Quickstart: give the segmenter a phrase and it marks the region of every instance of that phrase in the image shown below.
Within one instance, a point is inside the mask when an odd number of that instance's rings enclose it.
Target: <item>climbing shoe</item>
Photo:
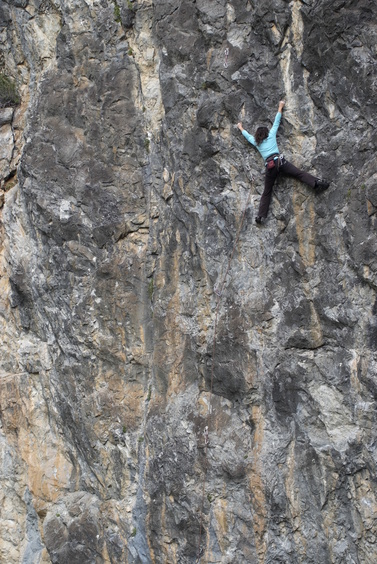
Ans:
[[[255,219],[255,221],[257,224],[261,224],[262,223],[262,219],[261,216],[257,216]]]
[[[326,190],[329,186],[329,182],[325,181],[327,180],[322,180],[318,179],[315,183],[315,189],[318,191],[322,191]]]

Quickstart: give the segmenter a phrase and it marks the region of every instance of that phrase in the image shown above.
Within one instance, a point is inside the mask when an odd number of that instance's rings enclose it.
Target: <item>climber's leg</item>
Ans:
[[[306,184],[314,188],[316,187],[316,183],[318,179],[312,175],[304,171],[302,171],[285,159],[283,159],[280,167],[280,171],[287,175],[292,176],[300,180]]]
[[[272,195],[272,191],[274,183],[278,174],[278,169],[275,167],[271,169],[266,169],[265,178],[265,184],[264,191],[261,197],[258,214],[256,220],[257,223],[261,223],[260,218],[266,218],[268,213]]]

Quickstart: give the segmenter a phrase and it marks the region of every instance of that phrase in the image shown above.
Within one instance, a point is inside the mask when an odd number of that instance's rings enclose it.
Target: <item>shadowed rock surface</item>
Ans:
[[[376,443],[377,345],[376,126],[376,21],[373,1],[183,0],[0,0],[0,71],[17,82],[22,104],[0,109],[0,561],[9,564],[141,563],[370,564],[377,561]],[[320,194],[290,178],[278,178],[267,222],[258,229],[254,222],[263,185],[264,163],[235,127],[239,120],[253,134],[257,125],[271,125],[280,99],[287,101],[278,135],[279,148],[295,165],[332,181],[329,190]],[[237,241],[241,218],[247,204],[245,219]]]

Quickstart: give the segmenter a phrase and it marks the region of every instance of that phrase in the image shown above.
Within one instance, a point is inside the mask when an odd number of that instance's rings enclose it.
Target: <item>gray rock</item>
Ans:
[[[260,562],[367,564],[377,559],[376,530],[376,311],[377,305],[375,35],[372,0],[357,2],[266,2],[216,1],[178,2],[46,1],[0,3],[0,62],[20,87],[21,108],[1,115],[2,197],[0,240],[0,419],[0,559],[8,563],[127,562],[131,563]],[[240,120],[252,134],[259,124],[272,124],[280,98],[287,101],[278,135],[279,149],[296,165],[331,180],[330,189],[319,194],[295,180],[279,176],[267,221],[258,229],[254,221],[263,187],[264,165],[259,155],[235,127]]]

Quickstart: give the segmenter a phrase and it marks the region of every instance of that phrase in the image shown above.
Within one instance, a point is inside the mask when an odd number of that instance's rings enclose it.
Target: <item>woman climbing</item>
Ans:
[[[285,159],[279,152],[276,137],[277,132],[282,116],[282,111],[285,105],[285,101],[280,101],[275,119],[272,127],[270,131],[265,127],[259,127],[256,131],[255,137],[250,134],[243,128],[242,123],[238,123],[237,127],[240,129],[244,137],[253,145],[257,148],[265,161],[266,170],[264,191],[261,198],[258,214],[255,220],[257,224],[261,223],[263,218],[267,217],[269,207],[272,195],[272,188],[277,177],[280,172],[297,178],[312,187],[318,191],[326,190],[329,186],[329,182],[317,178],[306,172],[300,170]]]

